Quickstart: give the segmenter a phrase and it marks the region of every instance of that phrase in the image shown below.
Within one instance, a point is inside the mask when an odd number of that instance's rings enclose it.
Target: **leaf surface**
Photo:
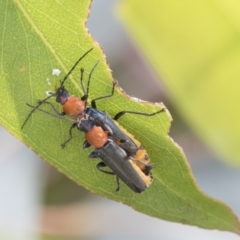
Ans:
[[[90,99],[110,93],[113,80],[104,56],[101,49],[87,33],[84,23],[87,18],[90,1],[70,1],[66,6],[65,1],[53,1],[46,3],[39,1],[27,0],[29,1],[1,1],[0,29],[2,29],[0,37],[2,45],[1,50],[0,80],[2,109],[0,113],[0,123],[12,134],[32,149],[41,157],[71,179],[93,192],[105,197],[122,202],[139,211],[158,218],[209,228],[215,228],[237,232],[239,228],[236,218],[228,207],[223,204],[204,195],[198,188],[182,151],[168,136],[171,118],[170,114],[167,112],[151,117],[128,115],[121,118],[119,122],[141,142],[147,150],[155,167],[153,171],[154,183],[142,194],[137,194],[133,192],[122,183],[120,193],[115,193],[116,183],[113,177],[99,172],[95,167],[97,160],[88,160],[88,155],[92,150],[82,150],[84,136],[76,130],[73,135],[74,138],[63,151],[59,145],[67,139],[70,123],[36,111],[21,131],[21,126],[30,110],[26,103],[35,104],[36,100],[45,98],[45,92],[60,83],[51,74],[52,68],[58,68],[62,70],[61,79],[65,75],[79,57],[90,48],[94,47],[93,51],[81,62],[66,83],[66,88],[75,95],[81,96],[82,92],[79,83],[79,70],[82,66],[85,71],[85,79],[96,61],[100,59],[100,63],[93,74],[90,92]],[[161,109],[163,105],[137,101],[129,98],[117,87],[114,97],[100,101],[97,106],[112,116],[122,110],[131,110],[150,113]],[[48,85],[48,81],[52,82],[52,86]],[[45,110],[52,110],[46,106]],[[61,110],[58,105],[59,113]],[[53,103],[57,105],[53,99]]]

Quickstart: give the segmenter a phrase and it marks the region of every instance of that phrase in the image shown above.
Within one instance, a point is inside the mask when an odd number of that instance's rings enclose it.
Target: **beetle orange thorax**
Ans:
[[[85,135],[87,142],[93,146],[95,148],[99,148],[103,147],[105,143],[106,143],[108,138],[108,134],[104,131],[103,130],[101,127],[95,126],[95,127],[88,131]]]
[[[81,114],[82,114],[85,108],[85,102],[83,101],[79,98],[75,96],[69,96],[67,100],[62,107],[63,107],[63,111],[68,115],[74,118],[76,118]]]

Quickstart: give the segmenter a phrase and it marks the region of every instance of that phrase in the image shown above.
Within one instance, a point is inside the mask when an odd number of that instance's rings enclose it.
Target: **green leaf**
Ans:
[[[40,1],[28,0],[24,1],[1,1],[0,13],[1,35],[1,79],[0,84],[2,109],[0,113],[0,123],[12,134],[22,141],[45,160],[73,180],[91,191],[105,197],[122,202],[139,211],[155,217],[197,226],[239,232],[239,223],[229,208],[223,204],[204,195],[197,186],[182,151],[168,136],[171,118],[168,112],[149,117],[128,115],[121,118],[119,122],[145,146],[155,167],[153,170],[154,182],[143,194],[136,194],[122,183],[120,193],[115,193],[116,183],[114,177],[101,173],[95,167],[97,160],[88,160],[87,157],[91,150],[82,150],[84,136],[76,130],[73,135],[74,139],[62,150],[60,145],[68,136],[69,123],[36,111],[21,131],[21,126],[30,110],[25,103],[35,104],[37,99],[44,99],[46,91],[50,88],[45,79],[49,78],[52,82],[51,70],[56,67],[62,70],[61,79],[82,54],[92,47],[95,48],[80,64],[66,83],[66,87],[71,93],[81,96],[82,92],[79,86],[79,67],[85,68],[85,78],[99,58],[100,63],[93,75],[90,93],[91,99],[110,93],[113,80],[104,56],[101,49],[88,34],[84,26],[88,13],[90,1],[69,1],[66,6],[66,1],[53,1],[44,4]],[[131,99],[127,96],[117,87],[114,97],[100,101],[98,105],[99,109],[104,110],[112,117],[121,110],[132,110],[150,113],[162,108],[163,104],[152,104]]]
[[[225,0],[217,1],[213,0],[207,1],[192,1],[188,0],[180,1],[143,1],[131,0],[122,2],[120,10],[124,21],[132,36],[146,56],[166,85],[179,112],[192,128],[219,156],[223,160],[236,166],[240,165],[239,151],[240,121],[240,112],[237,110],[239,106],[240,96],[239,92],[240,86],[240,70],[239,66],[240,58],[240,48],[239,33],[240,19],[239,17],[240,5],[239,1],[231,1]]]

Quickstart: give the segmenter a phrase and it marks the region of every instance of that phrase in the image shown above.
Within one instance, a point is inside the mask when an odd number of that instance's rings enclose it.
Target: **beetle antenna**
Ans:
[[[66,75],[61,82],[60,86],[61,88],[68,77],[78,64],[87,54],[93,50],[93,48],[91,48],[91,49],[84,53],[76,62],[71,69]]]
[[[37,102],[39,103],[35,106],[33,107],[32,105],[33,108],[30,113],[29,113],[22,126],[21,129],[23,129],[28,120],[35,110],[37,109],[44,103],[49,99],[55,95],[56,94],[53,94],[51,95],[46,98]]]
[[[91,70],[89,74],[87,88],[87,94],[88,96],[90,83],[91,77],[93,72],[97,66],[100,60],[98,60],[95,64]]]
[[[29,104],[26,105],[30,107],[34,109],[32,110],[37,110],[47,114],[54,117],[63,119],[64,120],[72,123],[76,122],[75,120],[68,118],[67,118],[64,116],[54,114],[40,108],[36,108],[36,107]]]

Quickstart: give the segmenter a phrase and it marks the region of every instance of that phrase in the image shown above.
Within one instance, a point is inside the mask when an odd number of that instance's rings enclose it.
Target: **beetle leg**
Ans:
[[[119,192],[120,188],[120,185],[118,176],[116,176],[117,187],[115,191],[118,192]]]
[[[150,113],[151,114],[147,113],[146,113],[131,111],[122,111],[116,114],[114,118],[112,119],[117,120],[125,114],[127,113],[132,114],[147,116],[153,116],[159,113],[164,112],[165,112],[165,107],[162,108],[162,109],[156,112]]]
[[[141,164],[145,167],[144,170],[141,170],[147,175],[149,175],[150,174],[152,169],[153,169],[153,165],[148,163],[145,163],[141,161],[134,159],[130,159],[134,162],[137,162]]]
[[[38,104],[49,104],[52,108],[55,113],[60,116],[63,116],[67,114],[64,112],[59,113],[55,107],[52,103],[47,101],[43,102],[42,100],[38,100]]]
[[[90,153],[88,157],[89,158],[98,158],[99,157],[95,151],[94,151]]]
[[[115,80],[113,83],[112,90],[111,94],[99,97],[92,100],[91,103],[92,108],[96,108],[95,109],[97,108],[96,103],[96,101],[106,98],[109,98],[113,96],[114,94],[114,92],[115,86],[117,82]]]
[[[102,167],[106,167],[106,164],[102,162],[101,162],[96,165],[97,169],[104,173],[112,175],[116,175],[112,172],[108,171],[102,169]],[[119,192],[120,188],[120,185],[118,176],[116,176],[117,187],[115,191],[118,192]]]
[[[86,141],[88,140],[85,140],[83,144],[83,149],[85,149],[91,146],[91,144]]]
[[[101,168],[108,166],[103,162],[101,162],[96,165],[97,169],[104,173],[112,175],[116,175],[114,173],[110,171],[104,170]]]
[[[61,147],[64,148],[66,144],[70,141],[71,141],[72,137],[72,129],[77,126],[77,123],[73,123],[69,130],[69,137],[65,142],[61,144]]]

